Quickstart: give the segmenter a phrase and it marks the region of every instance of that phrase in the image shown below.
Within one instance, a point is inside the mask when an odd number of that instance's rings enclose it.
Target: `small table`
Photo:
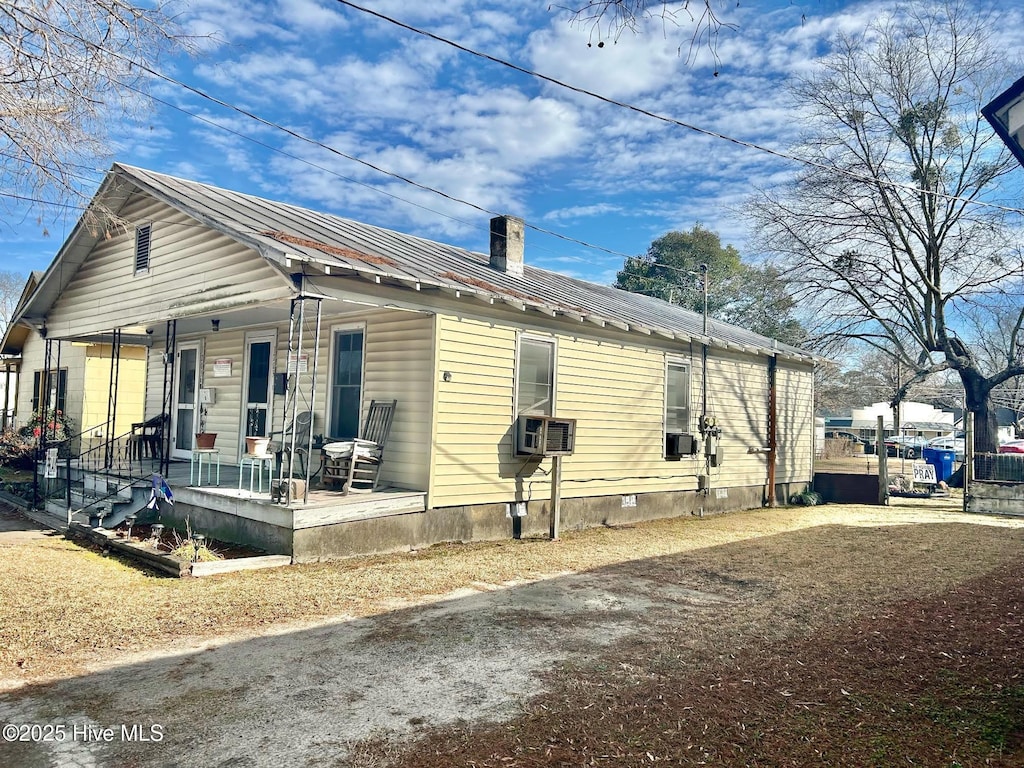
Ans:
[[[204,457],[206,458],[207,472],[207,480],[208,486],[211,482],[212,472],[212,463],[215,459],[217,470],[217,480],[216,485],[220,486],[220,469],[219,448],[212,448],[208,449],[194,449],[191,454],[190,463],[190,484],[200,488],[202,484],[202,470]],[[199,472],[194,473],[195,468]]]
[[[263,470],[266,466],[268,482],[268,493],[269,493],[273,478],[273,471],[275,458],[274,454],[260,455],[243,454],[239,463],[239,490],[242,489],[244,467],[248,464],[250,470],[249,481],[249,490],[251,494],[258,474],[258,481],[259,493],[263,493]]]

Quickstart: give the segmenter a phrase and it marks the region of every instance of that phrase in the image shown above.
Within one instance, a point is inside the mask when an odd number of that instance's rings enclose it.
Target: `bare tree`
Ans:
[[[131,113],[144,74],[134,62],[143,61],[151,66],[162,52],[187,45],[189,38],[179,35],[167,3],[160,0],[137,4],[119,0],[0,0],[0,179],[7,201],[24,197],[42,213],[51,205],[65,203],[80,205],[86,201],[94,180],[82,176],[83,166],[91,170],[107,152],[107,125]]]
[[[667,0],[589,0],[584,3],[574,3],[568,6],[557,6],[569,12],[571,25],[588,28],[592,41],[602,48],[608,39],[616,41],[623,32],[638,33],[644,22],[651,19],[660,21],[663,27],[691,27],[688,59],[700,48],[705,47],[717,57],[718,40],[722,29],[735,27],[722,19],[720,14],[729,4],[720,0],[680,0],[674,3]]]
[[[4,334],[12,318],[25,283],[25,277],[12,271],[0,270],[0,337]]]
[[[738,25],[728,20],[728,13],[741,5],[735,0],[577,0],[566,5],[553,6],[568,12],[570,24],[588,29],[591,40],[590,45],[604,46],[608,39],[615,43],[624,32],[636,34],[650,21],[660,24],[667,35],[677,28],[689,36],[687,58],[690,62],[699,50],[707,50],[718,64],[719,41],[723,30],[738,30]],[[801,13],[801,23],[806,17]]]
[[[819,339],[855,339],[888,353],[915,372],[900,388],[904,389],[945,368],[955,371],[964,385],[967,409],[976,415],[976,448],[994,451],[998,437],[990,395],[994,388],[1024,373],[1020,347],[1024,300],[1024,259],[999,209],[978,204],[996,191],[999,178],[1015,166],[982,119],[980,109],[997,90],[1001,57],[987,45],[989,29],[1000,23],[964,0],[903,5],[859,35],[840,36],[818,73],[796,82],[792,92],[805,110],[810,132],[798,150],[811,163],[788,189],[760,194],[752,206],[763,247],[788,259],[792,280],[802,287],[801,297],[819,310]],[[987,371],[976,349],[961,336],[968,313],[985,314],[995,305],[1017,307],[998,368]]]

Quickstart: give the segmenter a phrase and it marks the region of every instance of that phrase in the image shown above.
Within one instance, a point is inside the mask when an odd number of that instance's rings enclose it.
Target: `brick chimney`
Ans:
[[[490,266],[502,272],[522,277],[524,268],[524,239],[525,223],[523,219],[511,216],[498,216],[490,220]]]

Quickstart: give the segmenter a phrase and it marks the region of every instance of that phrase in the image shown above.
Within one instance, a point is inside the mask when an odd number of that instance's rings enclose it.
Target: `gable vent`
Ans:
[[[147,273],[150,265],[151,241],[151,224],[141,226],[137,227],[136,232],[135,257],[135,274]]]

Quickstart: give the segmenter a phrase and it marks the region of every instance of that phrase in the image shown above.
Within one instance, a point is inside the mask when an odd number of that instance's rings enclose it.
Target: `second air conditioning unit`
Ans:
[[[523,415],[518,418],[516,428],[516,451],[518,455],[549,456],[571,455],[574,450],[576,420],[544,416]]]

